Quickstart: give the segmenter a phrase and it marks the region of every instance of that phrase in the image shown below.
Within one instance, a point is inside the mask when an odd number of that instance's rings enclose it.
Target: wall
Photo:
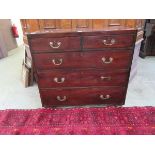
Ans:
[[[11,25],[12,27],[11,20],[9,19],[0,19],[0,28],[1,38],[3,41],[3,46],[5,46],[7,52],[17,47],[17,43],[15,38],[13,38],[11,30]]]
[[[20,19],[18,19],[14,18],[16,19],[11,19],[12,26],[14,24],[15,24],[17,28],[19,34],[19,38],[16,38],[17,45],[19,46],[23,44],[23,33],[20,21]]]
[[[5,44],[2,33],[0,33],[0,59],[8,56],[8,54]]]

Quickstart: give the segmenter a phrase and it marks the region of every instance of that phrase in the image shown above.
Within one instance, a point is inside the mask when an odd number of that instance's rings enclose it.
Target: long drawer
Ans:
[[[61,70],[56,70],[48,71],[38,72],[38,78],[37,82],[38,82],[40,88],[44,88],[61,87],[78,87],[97,86],[125,86],[127,85],[129,72],[128,70],[121,70],[107,71],[99,69],[93,70],[94,69],[78,70],[73,69],[69,70],[68,69],[64,70],[60,69]]]
[[[64,105],[68,106],[73,105],[83,105],[100,104],[119,104],[119,105],[123,104],[125,95],[125,92],[126,88],[124,87],[107,87],[109,88],[101,87],[95,87],[93,88],[89,87],[89,88],[63,89],[40,89],[41,96],[42,98],[43,106],[47,107],[54,106],[59,106]]]
[[[80,50],[81,48],[80,41],[80,37],[65,37],[61,38],[57,37],[58,38],[35,38],[30,40],[31,49],[33,53],[36,53],[40,51],[45,52],[63,51],[71,51]]]
[[[131,52],[127,50],[125,51],[106,51],[86,52],[77,52],[57,53],[49,53],[33,54],[33,55],[35,66],[37,70],[52,69],[75,68],[96,68],[107,69],[105,68],[114,69],[116,68],[121,69],[127,69],[130,67],[131,63],[132,56],[132,52]]]
[[[86,49],[94,49],[111,48],[115,48],[132,47],[133,45],[133,41],[134,43],[135,37],[132,35],[99,35],[95,36],[84,36],[83,43],[83,48]]]

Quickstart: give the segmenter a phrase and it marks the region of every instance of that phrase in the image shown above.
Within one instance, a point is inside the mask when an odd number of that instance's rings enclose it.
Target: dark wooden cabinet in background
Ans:
[[[147,56],[155,56],[155,19],[147,19],[146,21],[145,19],[144,34],[144,39],[142,43],[142,45],[140,51],[140,55],[143,59],[144,58]]]
[[[24,35],[26,33],[37,31],[43,29],[67,29],[84,28],[89,28],[100,29],[109,27],[122,26],[132,28],[136,28],[140,31],[141,31],[144,25],[144,20],[140,19],[21,19],[21,23],[23,28]]]
[[[130,28],[120,27],[110,28],[94,29],[90,28],[86,28],[64,29],[59,30],[55,29],[42,30],[35,33],[28,33],[28,40],[31,53],[34,64],[35,72],[43,107],[64,106],[94,105],[123,105],[125,102],[126,93],[128,84],[133,55],[137,34],[137,30]]]

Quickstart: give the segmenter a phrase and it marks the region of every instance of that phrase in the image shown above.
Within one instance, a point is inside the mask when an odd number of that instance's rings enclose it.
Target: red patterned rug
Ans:
[[[52,135],[59,134],[83,135],[116,135],[114,134],[123,135],[143,135],[141,134],[150,135],[155,135],[155,107],[127,107],[105,107],[103,108],[78,108],[60,109],[62,108],[56,109],[48,109],[26,110],[0,110],[0,134],[31,134],[29,135],[38,134],[45,134]]]

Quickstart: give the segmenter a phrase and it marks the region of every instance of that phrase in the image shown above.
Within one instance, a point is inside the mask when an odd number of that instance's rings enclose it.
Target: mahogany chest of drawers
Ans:
[[[40,31],[35,33],[31,33],[27,35],[31,53],[35,69],[36,78],[38,85],[43,107],[62,106],[95,105],[100,105],[98,104],[109,105],[123,105],[125,101],[132,60],[135,43],[137,34],[137,30],[133,29],[124,28],[111,28],[99,30],[91,29],[60,30],[56,30]]]

